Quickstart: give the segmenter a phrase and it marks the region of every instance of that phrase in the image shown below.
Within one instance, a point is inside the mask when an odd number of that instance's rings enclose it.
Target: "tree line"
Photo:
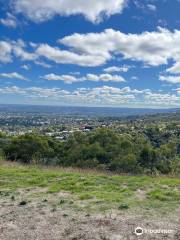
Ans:
[[[22,136],[18,136],[10,138],[0,134],[0,158],[4,157],[7,160],[20,162],[30,164],[37,163],[35,164],[57,165],[67,167],[93,168],[102,170],[113,171],[119,173],[127,173],[134,174],[145,173],[149,174],[154,173],[167,174],[180,173],[180,139],[178,134],[169,135],[165,134],[161,135],[157,128],[153,128],[149,127],[143,132],[135,131],[124,133],[119,133],[107,128],[99,128],[87,133],[77,132],[73,134],[65,141],[61,142],[49,137],[30,134],[26,134]]]

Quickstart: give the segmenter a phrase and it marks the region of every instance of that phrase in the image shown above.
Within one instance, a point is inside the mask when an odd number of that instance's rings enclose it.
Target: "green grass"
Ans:
[[[46,190],[44,194],[55,194],[62,191],[68,192],[71,194],[70,199],[62,200],[60,205],[64,205],[71,200],[75,202],[74,206],[79,202],[84,203],[86,208],[104,210],[112,208],[116,208],[118,210],[122,210],[140,208],[150,210],[155,209],[164,210],[167,208],[173,210],[180,204],[180,178],[160,177],[138,176],[119,176],[117,175],[111,176],[104,174],[88,172],[77,172],[73,171],[71,172],[61,169],[51,170],[34,167],[12,166],[0,166],[0,195],[11,193],[21,189],[35,188],[39,187]],[[121,207],[123,206],[127,206],[126,208]]]

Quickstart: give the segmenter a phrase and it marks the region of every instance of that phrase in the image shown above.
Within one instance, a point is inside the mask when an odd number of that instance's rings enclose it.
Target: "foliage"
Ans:
[[[4,150],[7,160],[18,161],[20,160],[21,161],[25,163],[33,163],[34,161],[41,162],[45,157],[50,156],[51,150],[51,149],[48,144],[47,140],[38,136],[32,135],[23,135],[25,136],[16,137],[12,139],[11,143],[7,145],[4,149]]]
[[[137,130],[121,133],[105,128],[98,128],[88,133],[83,133],[77,132],[73,134],[65,141],[61,142],[54,139],[35,135],[25,135],[12,138],[4,138],[1,148],[2,148],[7,160],[18,161],[25,163],[33,163],[53,165],[59,165],[65,167],[70,167],[92,168],[103,169],[109,171],[114,171],[120,173],[156,173],[158,172],[163,174],[176,173],[180,171],[180,145],[179,136],[169,135],[167,137],[165,133],[162,134],[160,130],[156,127],[149,126],[144,132],[135,131]]]

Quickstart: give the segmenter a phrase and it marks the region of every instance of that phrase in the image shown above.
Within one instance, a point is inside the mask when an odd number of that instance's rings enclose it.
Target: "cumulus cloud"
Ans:
[[[109,81],[116,82],[125,82],[125,79],[121,76],[117,75],[105,74],[95,75],[97,74],[87,74],[85,79],[91,81],[96,81],[111,82]]]
[[[25,48],[27,47],[25,42],[23,40],[19,39],[18,41],[13,41],[11,42],[13,54],[17,57],[24,61],[33,61],[37,59],[38,58],[37,54],[32,52],[32,53],[26,51]]]
[[[125,34],[119,31],[116,31],[112,29],[108,29],[103,32],[99,33],[77,34],[77,33],[59,40],[59,42],[77,51],[82,52],[85,54],[92,54],[95,56],[100,56],[104,59],[104,63],[112,57],[112,53],[123,55],[123,59],[129,59],[139,61],[152,66],[156,66],[164,64],[167,64],[169,59],[172,59],[176,61],[180,59],[180,48],[179,43],[180,35],[180,31],[176,30],[173,32],[159,27],[157,32],[144,32],[140,34]]]
[[[54,17],[55,15],[66,16],[81,14],[88,20],[94,23],[97,23],[103,20],[104,17],[109,17],[114,14],[120,14],[123,10],[128,0],[115,0],[111,1],[103,0],[93,0],[89,1],[81,0],[44,0],[11,0],[15,11],[23,14],[30,19],[35,22],[41,22],[46,21]]]
[[[12,79],[27,80],[25,77],[20,74],[16,72],[11,72],[13,73],[0,73],[0,77]]]
[[[5,94],[13,94],[26,96],[28,98],[35,98],[33,97],[40,98],[53,98],[58,97],[61,93],[63,96],[67,93],[70,93],[67,91],[55,88],[47,88],[35,87],[23,88],[15,86],[11,86],[13,87],[8,87],[0,88],[0,93]]]
[[[26,44],[21,40],[9,42],[0,41],[0,49],[3,49],[0,53],[0,61],[9,62],[12,60],[12,56],[15,56],[24,61],[34,61],[49,60],[59,64],[73,64],[85,67],[94,67],[103,65],[115,57],[123,59],[128,59],[141,62],[147,66],[157,66],[165,64],[168,64],[169,60],[173,60],[175,70],[179,71],[180,53],[180,46],[179,44],[180,34],[179,30],[170,31],[159,27],[157,31],[149,32],[145,32],[138,34],[127,34],[111,29],[106,29],[105,31],[98,33],[78,34],[76,33],[58,40],[58,44],[63,44],[67,50],[63,50],[59,47],[41,43],[34,45],[30,52],[26,50],[27,48]],[[123,68],[119,69],[113,66],[112,68],[107,68],[105,72],[120,71],[127,71],[127,68]],[[174,71],[172,69],[168,71]]]
[[[146,65],[157,66],[167,64],[170,59],[174,60],[176,62],[180,61],[180,48],[179,43],[180,35],[180,31],[176,30],[172,32],[166,29],[159,27],[157,31],[151,32],[144,32],[140,34],[125,34],[119,31],[116,31],[112,29],[108,29],[103,32],[99,33],[78,34],[76,33],[58,40],[59,43],[70,49],[64,50],[58,47],[51,46],[47,44],[40,44],[35,47],[35,53],[27,53],[21,46],[17,46],[14,51],[16,55],[27,60],[36,59],[42,57],[59,64],[75,64],[81,66],[93,67],[103,65],[114,57],[119,55],[124,59],[129,59],[133,61],[140,61]],[[106,69],[106,71],[127,71],[127,68],[118,68],[113,66],[112,68]]]
[[[15,28],[17,27],[17,21],[16,17],[11,14],[12,13],[7,13],[6,16],[6,18],[1,18],[0,21],[1,24],[8,27]]]
[[[124,66],[120,67],[116,66],[112,66],[107,68],[106,69],[105,67],[104,72],[110,73],[115,72],[128,72],[128,71],[130,67],[128,66]]]
[[[23,95],[27,93],[27,90],[16,86],[11,86],[13,87],[8,87],[0,88],[0,93],[3,94],[16,94]]]
[[[16,41],[0,41],[0,61],[4,63],[8,63],[12,62],[14,56],[15,57],[19,58],[23,61],[32,61],[36,60],[39,56],[34,52],[29,52],[26,50],[25,49],[27,48],[27,44],[22,40],[20,39]]]
[[[180,103],[180,97],[178,95],[174,94],[164,93],[165,94],[160,93],[156,93],[150,92],[150,93],[145,95],[144,98],[144,100],[145,102],[155,106],[175,106],[179,107]]]
[[[68,84],[75,83],[73,82],[78,82],[78,79],[76,77],[69,75],[57,75],[53,73],[49,74],[48,74],[42,77],[44,79],[50,81],[62,81]]]
[[[0,41],[0,62],[4,63],[8,63],[12,61],[12,55],[11,57],[12,48],[11,44],[8,44],[10,43],[4,41]]]
[[[119,31],[116,31],[112,29],[106,29],[104,32],[98,33],[78,34],[76,33],[59,40],[58,42],[71,49],[68,51],[62,51],[57,48],[51,47],[48,45],[41,45],[37,51],[37,53],[46,57],[59,63],[67,62],[72,63],[76,62],[76,64],[83,66],[98,66],[104,64],[108,61],[113,58],[114,55],[118,56],[119,55],[126,59],[130,59],[134,61],[140,61],[147,65],[156,66],[167,64],[170,59],[174,60],[175,62],[180,61],[180,47],[179,43],[180,35],[180,31],[176,30],[172,32],[166,29],[158,27],[158,31],[150,32],[144,32],[140,34],[125,34]]]
[[[56,102],[56,103],[60,102],[64,104],[68,103],[69,104],[75,104],[79,105],[80,104],[102,106],[104,105],[109,106],[115,106],[122,107],[120,106],[139,107],[175,107],[179,106],[180,102],[180,96],[177,89],[177,94],[175,94],[154,92],[149,89],[140,90],[136,89],[132,89],[129,87],[119,88],[107,86],[98,87],[90,88],[78,88],[74,90],[69,91],[59,88],[46,88],[36,87],[20,88],[16,86],[11,86],[13,87],[8,87],[0,88],[0,94],[14,94],[22,96],[28,99],[30,98],[36,101],[42,101],[40,100],[51,102]]]
[[[90,67],[102,65],[106,60],[107,59],[102,56],[95,55],[97,56],[95,56],[91,54],[79,53],[80,54],[70,51],[62,50],[56,47],[52,47],[47,44],[42,44],[37,48],[36,53],[37,55],[43,57],[47,58],[49,60],[53,61],[57,63],[68,64],[74,64],[82,66],[92,66]]]
[[[105,74],[98,74],[100,75],[92,74],[87,74],[86,76],[78,77],[70,75],[59,75],[52,73],[50,74],[48,74],[42,77],[40,78],[42,78],[49,81],[62,81],[68,84],[77,83],[75,82],[89,81],[100,82],[98,81],[107,82],[125,82],[125,79],[121,76],[117,75]]]
[[[169,75],[167,76],[161,76],[158,78],[162,81],[164,81],[174,84],[180,83],[180,76]]]

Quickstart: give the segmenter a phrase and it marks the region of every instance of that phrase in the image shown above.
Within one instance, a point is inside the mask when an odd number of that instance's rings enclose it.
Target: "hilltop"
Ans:
[[[95,239],[124,239],[138,239],[133,232],[136,227],[140,227],[148,229],[169,229],[173,232],[169,234],[144,234],[143,239],[176,239],[178,240],[180,235],[179,229],[180,203],[180,193],[178,187],[180,184],[180,179],[165,176],[161,177],[114,175],[79,169],[45,168],[34,166],[24,166],[17,164],[3,163],[0,167],[0,239],[11,240],[13,234],[13,240],[20,239],[32,240],[30,239],[57,240],[61,239],[70,240],[81,239],[86,240]]]

